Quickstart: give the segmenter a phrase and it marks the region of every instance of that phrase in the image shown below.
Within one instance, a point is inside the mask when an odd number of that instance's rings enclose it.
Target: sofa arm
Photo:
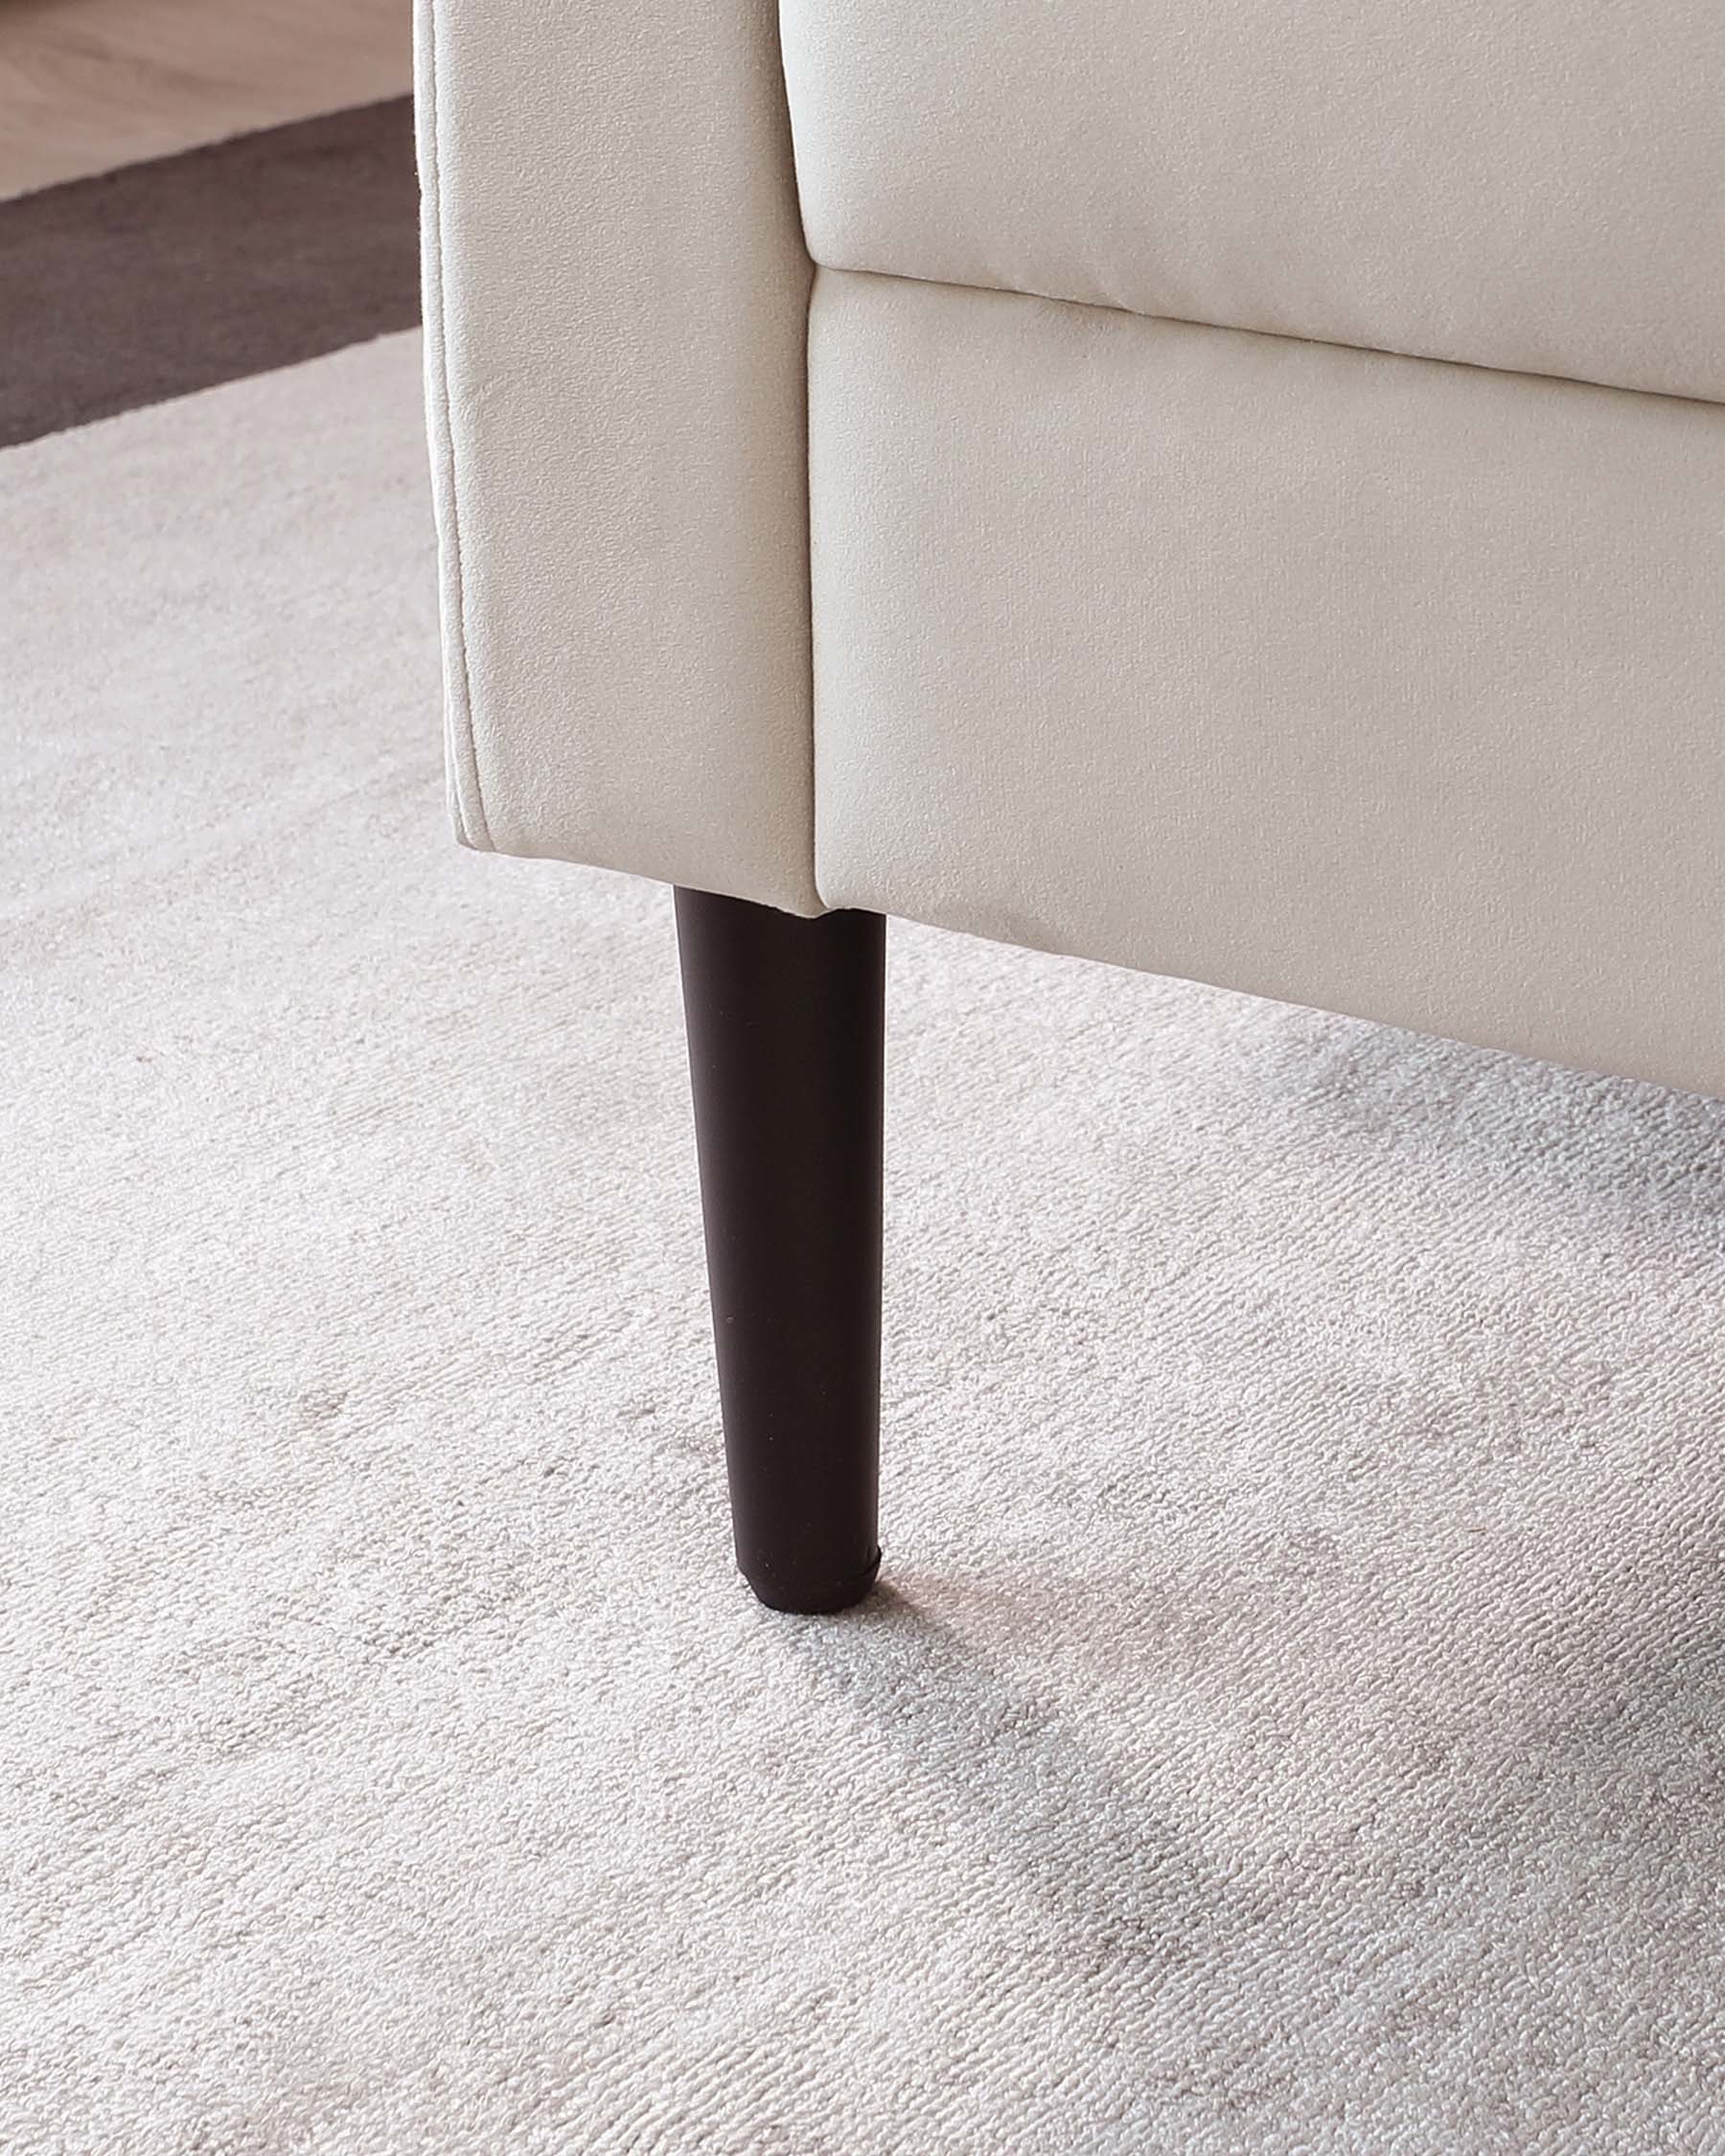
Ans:
[[[424,217],[427,401],[441,565],[450,792],[458,835],[476,847],[611,866],[806,913],[819,911],[813,870],[805,390],[809,265],[798,220],[773,0],[632,0],[626,6],[554,5],[548,0],[417,0],[417,80]]]

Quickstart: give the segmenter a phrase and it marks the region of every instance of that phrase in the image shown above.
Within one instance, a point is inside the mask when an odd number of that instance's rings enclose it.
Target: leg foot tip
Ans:
[[[861,1572],[839,1582],[805,1581],[801,1582],[745,1573],[748,1584],[758,1600],[767,1607],[786,1614],[812,1615],[837,1614],[865,1599],[877,1581],[882,1557],[878,1548],[870,1562]]]

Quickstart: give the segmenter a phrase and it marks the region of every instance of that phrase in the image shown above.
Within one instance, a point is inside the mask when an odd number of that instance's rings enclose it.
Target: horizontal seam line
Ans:
[[[1365,345],[1169,314],[1157,314],[1109,302],[1083,300],[1024,287],[972,283],[816,260],[816,267],[829,272],[1003,298],[1019,298],[1146,323],[1158,323],[1371,356],[1388,357],[1418,364],[1492,374],[1506,378],[1556,382],[1583,389],[1699,405],[1705,409],[1725,410],[1725,401],[1533,369],[1519,369],[1386,347]]]

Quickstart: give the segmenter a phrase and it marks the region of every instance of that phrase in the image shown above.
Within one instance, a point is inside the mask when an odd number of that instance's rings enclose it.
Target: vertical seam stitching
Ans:
[[[444,273],[445,242],[438,136],[440,125],[439,69],[440,10],[437,0],[423,0],[426,23],[422,181],[427,198],[426,226],[431,242],[425,250],[422,276],[436,326],[435,350],[427,349],[427,374],[434,369],[436,394],[430,401],[435,452],[443,476],[443,493],[448,505],[447,542],[452,613],[452,639],[459,667],[459,710],[448,709],[446,737],[452,763],[456,807],[463,834],[481,850],[494,851],[482,792],[473,732],[473,701],[468,650],[466,591],[463,569],[454,424],[449,387],[448,319]],[[453,704],[446,683],[446,707]]]
[[[810,887],[819,905],[826,906],[818,882],[818,726],[816,703],[817,678],[815,645],[816,633],[814,568],[815,539],[813,491],[812,339],[816,265],[811,261],[806,291],[802,346],[804,401],[803,443],[806,605],[807,626],[809,742],[808,860]]]

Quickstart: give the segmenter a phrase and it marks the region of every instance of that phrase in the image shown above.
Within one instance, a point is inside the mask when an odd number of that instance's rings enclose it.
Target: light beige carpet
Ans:
[[[402,336],[12,450],[0,462],[4,589],[4,1452],[0,2146],[51,2151],[1094,2152],[1637,2152],[1725,2148],[1725,1109],[1231,998],[904,929],[893,941],[886,1529],[889,1591],[845,1618],[796,1621],[757,1609],[729,1571],[666,896],[619,879],[460,855],[445,838],[415,340]]]

